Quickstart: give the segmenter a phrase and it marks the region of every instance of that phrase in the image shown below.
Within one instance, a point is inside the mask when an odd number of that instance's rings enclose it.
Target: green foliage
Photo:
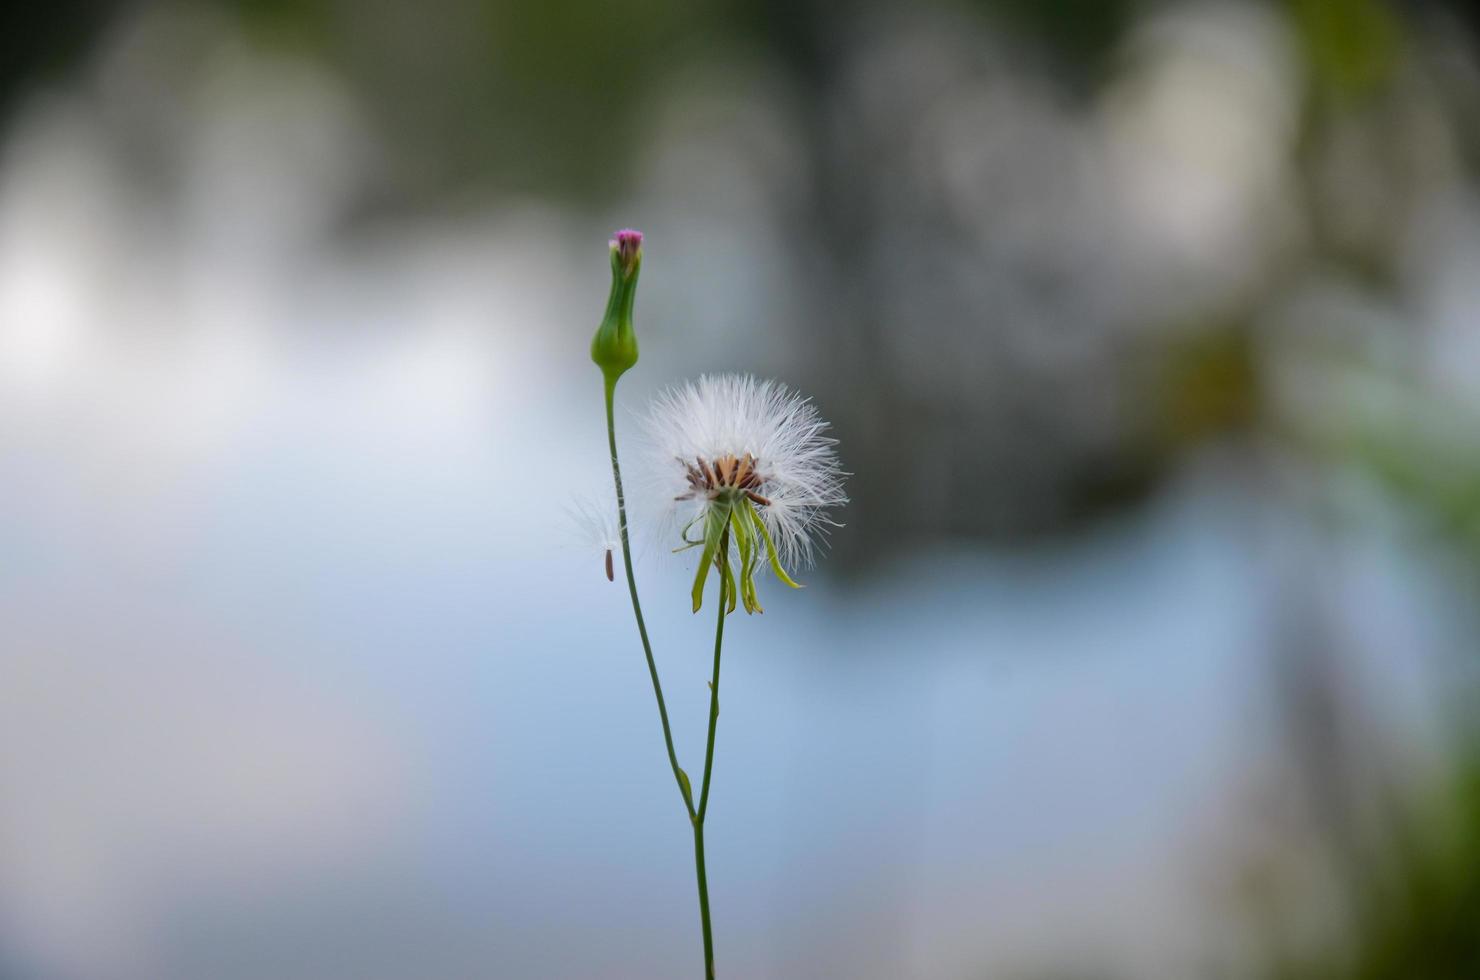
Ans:
[[[1388,79],[1396,63],[1400,39],[1400,29],[1394,14],[1382,0],[1290,0],[1293,22],[1315,76],[1316,87],[1338,96],[1356,96],[1369,93]]]
[[[1350,946],[1321,959],[1288,961],[1272,971],[1273,980],[1471,980],[1480,976],[1480,751],[1469,752],[1454,779],[1455,799],[1431,825],[1411,826],[1396,835],[1386,859],[1356,871],[1355,911],[1349,926]]]

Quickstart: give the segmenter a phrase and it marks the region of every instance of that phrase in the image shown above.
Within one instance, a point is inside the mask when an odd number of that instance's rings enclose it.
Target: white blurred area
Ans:
[[[784,366],[797,342],[767,324],[804,311],[775,255],[782,219],[766,210],[787,173],[785,109],[726,108],[732,126],[692,133],[693,107],[728,104],[699,81],[664,106],[651,151],[652,184],[610,219],[539,200],[485,202],[412,221],[359,221],[360,193],[384,165],[382,145],[345,88],[321,68],[255,46],[224,23],[173,8],[124,23],[84,75],[30,99],[0,148],[0,973],[18,980],[331,980],[689,976],[699,957],[686,823],[673,790],[625,596],[601,576],[600,559],[561,548],[566,499],[605,479],[598,381],[585,347],[605,297],[605,234],[628,222],[650,232],[641,302],[644,364],[623,387],[631,408],[654,386],[763,344],[759,360]],[[1397,540],[1326,541],[1293,515],[1259,505],[1215,455],[1194,467],[1143,515],[1047,555],[988,558],[947,542],[846,588],[823,565],[800,596],[769,590],[765,619],[734,621],[709,838],[720,973],[730,978],[949,978],[1081,969],[1146,978],[1190,976],[1229,941],[1219,865],[1243,845],[1268,773],[1274,721],[1258,699],[1263,650],[1288,591],[1308,589],[1343,610],[1385,713],[1423,757],[1429,660],[1447,651],[1445,587],[1423,578]],[[1014,159],[1010,136],[1033,133],[1078,155],[1066,179],[1082,204],[1044,241],[1000,245],[1082,257],[1095,330],[1126,330],[1151,304],[1253,289],[1270,237],[1302,233],[1279,222],[1292,113],[1288,38],[1249,8],[1216,5],[1146,29],[1101,105],[1083,119],[1057,107],[1014,67],[1001,71],[1024,89],[997,103],[992,77],[939,80],[989,138],[970,146],[926,120],[905,152],[940,160],[939,194],[1031,225],[1033,153]],[[684,612],[684,568],[652,558],[641,569],[683,758],[702,751],[708,619]],[[1475,251],[1476,209],[1447,215],[1457,249],[1425,260],[1441,324],[1475,315],[1476,296],[1445,263]],[[705,299],[739,261],[765,286]],[[1293,537],[1330,560],[1312,577]],[[1009,276],[1020,256],[1000,256],[987,275]],[[745,317],[759,332],[738,340],[725,330]]]
[[[419,760],[436,753],[390,685],[359,673],[356,633],[338,622],[373,610],[378,592],[416,586],[419,565],[473,562],[466,595],[498,591],[487,570],[507,569],[536,544],[511,530],[530,526],[529,467],[551,469],[542,434],[511,424],[548,388],[550,323],[567,314],[546,226],[515,215],[411,230],[349,248],[334,228],[374,149],[343,93],[322,73],[207,31],[213,49],[163,108],[145,101],[163,20],[123,30],[89,83],[45,93],[30,104],[6,141],[0,180],[0,538],[3,542],[4,678],[0,685],[0,753],[5,804],[0,813],[0,941],[5,969],[78,977],[227,976],[215,967],[194,975],[171,948],[183,908],[238,894],[255,903],[345,874],[407,844],[421,806]],[[147,108],[168,139],[152,151],[171,177],[141,182],[113,129]]]

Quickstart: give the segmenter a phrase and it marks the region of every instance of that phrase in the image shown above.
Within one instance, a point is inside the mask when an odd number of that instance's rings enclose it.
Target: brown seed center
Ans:
[[[763,481],[757,471],[758,462],[751,454],[747,453],[739,457],[729,453],[712,461],[697,456],[692,464],[684,463],[691,491],[688,496],[705,496],[713,498],[726,491],[743,492],[747,498],[758,504],[765,505],[771,502],[756,492]]]

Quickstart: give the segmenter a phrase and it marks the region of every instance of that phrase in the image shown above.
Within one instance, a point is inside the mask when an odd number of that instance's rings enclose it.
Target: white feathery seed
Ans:
[[[567,505],[566,510],[572,534],[581,550],[602,554],[607,578],[612,580],[614,555],[619,555],[621,548],[616,501],[610,493],[603,495],[586,493],[574,496]]]
[[[754,471],[746,480],[748,492],[773,539],[782,564],[789,569],[811,565],[829,527],[839,527],[828,512],[847,503],[835,439],[824,435],[829,426],[808,399],[779,383],[738,374],[706,375],[659,393],[643,421],[656,495],[661,495],[670,536],[702,515],[711,502],[700,485],[705,469],[725,459]]]

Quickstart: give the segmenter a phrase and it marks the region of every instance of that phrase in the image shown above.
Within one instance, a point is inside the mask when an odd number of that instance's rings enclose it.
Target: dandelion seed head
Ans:
[[[783,565],[794,567],[811,565],[829,527],[837,526],[830,513],[847,502],[835,440],[825,434],[829,427],[809,400],[777,382],[736,374],[706,375],[658,394],[644,422],[655,481],[653,492],[664,501],[667,524],[681,528],[700,518],[716,500],[746,498],[759,513],[771,535]]]

